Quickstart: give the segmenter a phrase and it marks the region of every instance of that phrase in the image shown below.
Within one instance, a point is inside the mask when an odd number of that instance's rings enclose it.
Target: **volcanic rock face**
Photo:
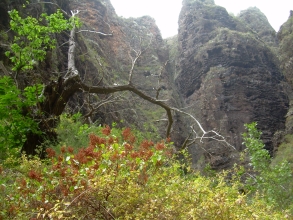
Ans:
[[[284,74],[291,86],[293,86],[293,53],[292,49],[293,41],[293,11],[290,11],[290,16],[287,21],[281,27],[279,32],[278,33],[278,37],[280,44],[280,54],[281,68],[284,72]]]
[[[289,88],[287,89],[288,95],[289,93],[290,105],[289,110],[287,114],[286,123],[286,134],[292,134],[293,132],[293,78],[293,49],[292,51],[293,45],[293,11],[290,11],[290,15],[287,21],[281,27],[278,33],[279,47],[279,54],[281,66],[281,68],[289,84]]]
[[[258,8],[254,7],[251,7],[246,10],[241,11],[238,17],[239,20],[249,27],[251,32],[255,34],[258,39],[262,39],[265,43],[272,47],[277,47],[277,41],[276,32],[269,23],[267,18],[266,17]]]
[[[224,8],[217,6],[210,1],[185,1],[180,15],[178,40],[179,46],[179,57],[178,76],[176,80],[180,92],[190,113],[196,116],[207,130],[214,129],[226,137],[228,142],[238,150],[243,150],[241,134],[244,130],[243,124],[256,121],[263,134],[263,139],[271,152],[273,148],[271,141],[274,132],[284,127],[285,117],[288,105],[288,99],[283,90],[282,83],[284,79],[277,65],[275,56],[265,42],[258,37],[246,24],[230,16]],[[233,163],[233,151],[217,141],[206,141],[204,145],[195,145],[190,148],[193,155],[193,160],[195,164],[204,156],[214,168],[223,168]],[[246,20],[244,12],[240,18]]]

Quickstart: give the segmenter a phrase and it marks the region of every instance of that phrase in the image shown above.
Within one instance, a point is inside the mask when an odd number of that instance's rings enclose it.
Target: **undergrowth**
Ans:
[[[16,161],[17,165],[11,163],[10,157],[0,167],[1,178],[0,183],[0,219],[169,219],[281,219],[290,219],[290,213],[267,202],[262,191],[256,191],[252,194],[241,191],[245,184],[241,180],[243,170],[236,166],[232,170],[219,173],[209,176],[204,176],[179,162],[173,152],[173,144],[168,140],[163,140],[155,143],[150,140],[144,140],[139,137],[129,128],[120,129],[116,128],[112,129],[108,126],[93,128],[88,136],[88,143],[86,147],[74,148],[69,145],[59,147],[58,153],[55,148],[47,148],[48,159],[42,161],[37,158],[28,158],[24,155]]]

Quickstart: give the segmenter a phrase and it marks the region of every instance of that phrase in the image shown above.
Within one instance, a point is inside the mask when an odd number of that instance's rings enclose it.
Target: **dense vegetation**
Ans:
[[[20,159],[10,156],[3,161],[1,167],[1,190],[0,219],[7,219],[175,219],[289,219],[292,213],[292,191],[291,172],[285,162],[270,168],[268,153],[264,150],[254,123],[248,126],[248,133],[244,135],[252,167],[248,169],[237,165],[232,169],[217,174],[208,168],[202,174],[189,168],[187,152],[181,152],[186,158],[179,163],[170,140],[162,140],[156,143],[144,139],[144,135],[137,131],[127,128],[119,129],[114,126],[94,126],[83,125],[78,121],[78,117],[69,117],[64,115],[57,129],[60,136],[59,144],[51,146],[47,148],[48,159],[41,160],[36,157],[28,159],[24,154]],[[64,142],[73,143],[72,147]],[[85,145],[87,134],[89,139]]]
[[[39,125],[45,114],[41,107],[45,99],[43,91],[45,87],[36,80],[29,86],[22,88],[18,84],[18,76],[28,72],[44,59],[46,49],[54,48],[54,40],[47,36],[73,28],[75,21],[66,22],[60,12],[48,16],[44,14],[37,20],[31,17],[22,20],[16,11],[11,11],[11,29],[15,31],[16,35],[10,49],[6,54],[11,60],[12,68],[15,72],[14,78],[7,76],[0,78],[0,163],[0,219],[291,219],[293,212],[292,171],[288,163],[282,160],[271,165],[271,160],[260,138],[261,133],[257,131],[255,123],[247,125],[247,132],[242,136],[247,149],[242,156],[244,166],[235,164],[232,169],[216,173],[208,167],[202,172],[190,169],[188,152],[176,152],[170,139],[153,141],[155,134],[143,134],[134,129],[126,128],[118,129],[115,124],[110,126],[90,125],[81,122],[80,114],[70,116],[63,114],[57,127],[50,126],[51,131],[58,134],[56,142],[44,141],[39,149],[46,149],[46,156],[43,160],[36,156],[22,154],[22,146],[28,139],[28,134],[44,135]],[[45,20],[48,25],[37,25]],[[17,25],[22,23],[22,29]]]

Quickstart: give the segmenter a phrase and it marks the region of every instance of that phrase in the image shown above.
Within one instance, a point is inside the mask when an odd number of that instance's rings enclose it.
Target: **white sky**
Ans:
[[[182,0],[110,0],[118,15],[126,18],[131,17],[140,17],[145,15],[149,15],[155,19],[158,26],[161,31],[163,38],[169,37],[177,34],[178,26],[178,18],[181,8],[182,4]],[[290,10],[293,10],[293,0],[215,0],[215,4],[225,7],[229,13],[231,12],[236,15],[242,10],[244,10],[252,6],[256,6],[265,14],[273,28],[278,31],[281,25],[288,19]]]

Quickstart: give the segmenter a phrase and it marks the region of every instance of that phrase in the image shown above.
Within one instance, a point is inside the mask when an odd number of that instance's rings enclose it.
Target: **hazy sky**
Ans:
[[[182,0],[110,0],[118,15],[126,18],[131,17],[139,17],[145,15],[149,15],[155,19],[158,26],[161,31],[163,38],[169,37],[177,34],[178,26],[178,18],[181,8],[182,4]],[[281,25],[288,19],[290,10],[293,10],[293,0],[215,0],[215,3],[226,8],[228,12],[231,12],[236,15],[242,10],[244,10],[251,6],[255,6],[259,8],[267,17],[270,23],[277,32]]]

